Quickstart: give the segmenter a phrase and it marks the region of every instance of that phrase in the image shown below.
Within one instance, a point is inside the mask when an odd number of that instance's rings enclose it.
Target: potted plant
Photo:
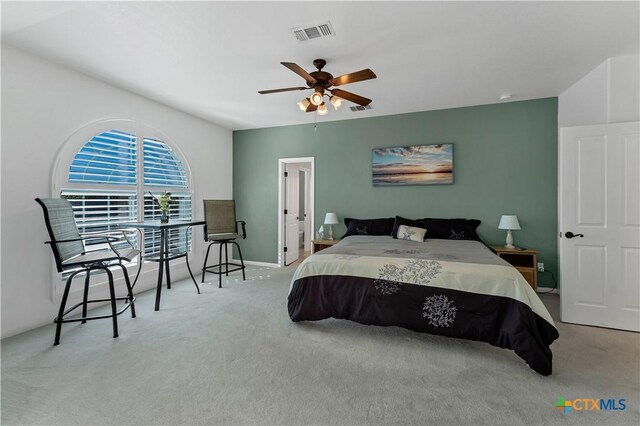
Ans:
[[[161,212],[161,216],[160,223],[169,223],[169,214],[170,204],[172,203],[171,194],[170,192],[164,191],[159,197],[155,197],[150,191],[149,193],[157,206],[158,206]]]

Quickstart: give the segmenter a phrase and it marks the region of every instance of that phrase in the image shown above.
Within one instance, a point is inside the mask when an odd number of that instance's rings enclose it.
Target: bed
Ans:
[[[335,245],[309,257],[300,264],[293,277],[288,298],[289,317],[294,321],[315,321],[329,318],[346,319],[367,325],[398,326],[417,331],[445,336],[486,342],[498,347],[511,349],[530,367],[541,375],[550,375],[552,371],[551,343],[559,336],[549,313],[536,294],[516,269],[494,254],[482,242],[469,240],[429,239],[423,242],[408,241],[387,236],[353,235],[345,238]]]

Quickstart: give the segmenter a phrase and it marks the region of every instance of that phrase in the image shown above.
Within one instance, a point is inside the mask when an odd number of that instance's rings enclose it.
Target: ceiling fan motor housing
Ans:
[[[321,71],[313,71],[315,72],[308,73],[317,80],[316,83],[307,82],[307,85],[312,88],[317,87],[327,88],[330,86],[329,82],[333,77],[333,75],[327,72]]]
[[[308,73],[317,80],[315,83],[307,82],[307,85],[311,88],[322,87],[324,90],[330,86],[329,82],[333,77],[333,75],[327,72],[322,71],[322,69],[326,64],[326,60],[322,59],[314,59],[313,64],[317,69],[318,71]]]

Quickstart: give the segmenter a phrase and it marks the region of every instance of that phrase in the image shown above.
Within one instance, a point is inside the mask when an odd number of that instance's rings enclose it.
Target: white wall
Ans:
[[[558,127],[589,125],[635,121],[640,121],[640,55],[634,55],[609,58],[559,96],[558,101]]]
[[[115,118],[138,120],[158,129],[180,148],[191,168],[194,187],[194,218],[203,218],[202,199],[228,198],[232,197],[232,134],[229,130],[36,57],[2,44],[1,237],[1,278],[2,338],[52,322],[57,313],[58,299],[52,295],[52,253],[42,242],[48,240],[41,210],[33,198],[50,196],[52,168],[58,152],[66,139],[78,129],[94,121]],[[195,253],[191,263],[195,274],[201,268],[205,248],[201,228],[194,230]],[[157,264],[148,264],[135,292],[155,287]],[[184,264],[171,268],[174,280],[188,276]],[[152,311],[154,307],[138,304],[137,311]],[[164,292],[163,298],[170,297],[170,293]],[[79,292],[71,296],[77,300]]]

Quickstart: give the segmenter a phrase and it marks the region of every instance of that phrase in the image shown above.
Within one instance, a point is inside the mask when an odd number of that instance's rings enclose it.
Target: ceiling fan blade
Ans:
[[[298,65],[294,63],[285,62],[281,62],[281,64],[288,68],[292,71],[297,74],[303,78],[309,83],[313,84],[317,82],[317,80]]]
[[[313,112],[317,110],[318,106],[315,105],[310,103],[307,107],[305,111],[306,112]]]
[[[290,91],[303,90],[310,89],[307,87],[289,87],[291,88],[287,88],[275,89],[258,91],[259,94],[268,94],[282,92]]]
[[[336,86],[367,80],[377,78],[376,74],[372,70],[368,69],[364,69],[359,71],[339,76],[330,80],[331,85]]]
[[[352,102],[358,104],[362,106],[366,106],[372,102],[372,100],[340,89],[334,89],[330,91],[334,95],[338,97]]]

